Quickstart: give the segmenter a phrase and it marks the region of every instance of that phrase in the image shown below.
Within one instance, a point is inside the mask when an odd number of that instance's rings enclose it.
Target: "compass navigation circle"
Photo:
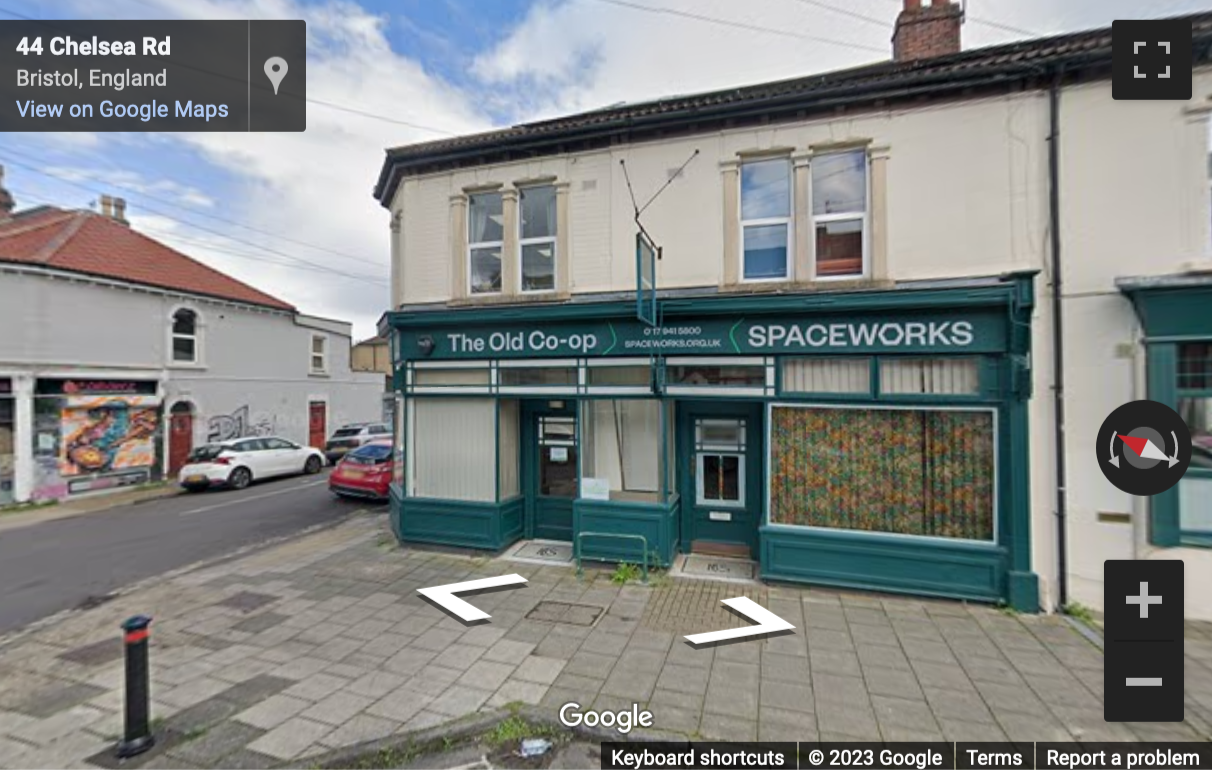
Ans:
[[[1133,495],[1146,496],[1158,494],[1172,488],[1185,474],[1191,460],[1191,442],[1189,429],[1179,414],[1166,405],[1151,400],[1139,400],[1122,405],[1111,413],[1102,424],[1097,437],[1095,449],[1100,468],[1108,481],[1121,490]]]

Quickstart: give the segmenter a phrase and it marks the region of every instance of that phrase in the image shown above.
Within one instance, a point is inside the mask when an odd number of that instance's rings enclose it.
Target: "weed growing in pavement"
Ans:
[[[190,729],[183,737],[183,741],[191,741],[199,738],[207,734],[210,728],[207,726],[201,726]]]
[[[1064,606],[1063,612],[1085,624],[1091,626],[1096,623],[1096,619],[1091,609],[1077,602],[1072,602]]]
[[[518,716],[514,715],[502,721],[487,735],[487,739],[493,744],[516,743],[526,738],[545,737],[554,736],[557,732],[549,726],[533,724]]]
[[[619,585],[623,585],[627,583],[638,579],[641,575],[641,570],[637,565],[624,562],[619,562],[611,576],[612,583]]]
[[[1006,616],[1013,617],[1018,616],[1019,612],[1003,600],[999,600],[996,606],[999,612]]]

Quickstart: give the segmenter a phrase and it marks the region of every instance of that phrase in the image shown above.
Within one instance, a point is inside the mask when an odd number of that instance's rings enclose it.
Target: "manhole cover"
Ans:
[[[105,664],[120,659],[123,655],[123,647],[119,636],[113,638],[75,648],[56,656],[60,659],[70,662],[93,666]]]
[[[579,626],[592,626],[605,609],[599,606],[566,603],[551,601],[542,601],[537,605],[526,615],[528,619]]]
[[[267,604],[277,601],[279,597],[271,595],[244,591],[246,592],[240,592],[215,603],[215,605],[228,607],[244,611],[250,611],[261,607]]]

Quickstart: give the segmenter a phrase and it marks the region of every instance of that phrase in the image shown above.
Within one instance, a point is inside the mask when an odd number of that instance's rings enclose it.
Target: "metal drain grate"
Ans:
[[[537,605],[526,615],[527,619],[578,626],[592,626],[603,612],[605,608],[598,606],[566,603],[551,601],[542,601]]]

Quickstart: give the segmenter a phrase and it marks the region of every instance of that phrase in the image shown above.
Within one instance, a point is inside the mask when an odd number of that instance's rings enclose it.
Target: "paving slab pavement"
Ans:
[[[778,585],[738,584],[665,576],[648,585],[612,585],[608,572],[589,570],[580,581],[572,568],[397,547],[383,516],[359,516],[335,527],[236,559],[173,576],[19,638],[0,651],[0,768],[115,767],[111,750],[122,731],[123,672],[117,624],[130,614],[152,614],[152,706],[159,746],[124,767],[263,767],[306,764],[309,757],[525,702],[553,715],[569,701],[597,710],[648,709],[655,717],[650,736],[734,740],[982,740],[989,741],[1212,740],[1212,624],[1188,623],[1186,631],[1187,721],[1179,724],[1109,724],[1102,721],[1102,650],[1060,617],[1013,615],[991,607]],[[719,600],[745,594],[797,626],[794,634],[703,649],[689,648],[682,635],[746,624],[723,609]],[[490,623],[467,626],[420,598],[418,588],[515,572],[529,578],[525,587],[476,595],[472,602],[492,615]]]

